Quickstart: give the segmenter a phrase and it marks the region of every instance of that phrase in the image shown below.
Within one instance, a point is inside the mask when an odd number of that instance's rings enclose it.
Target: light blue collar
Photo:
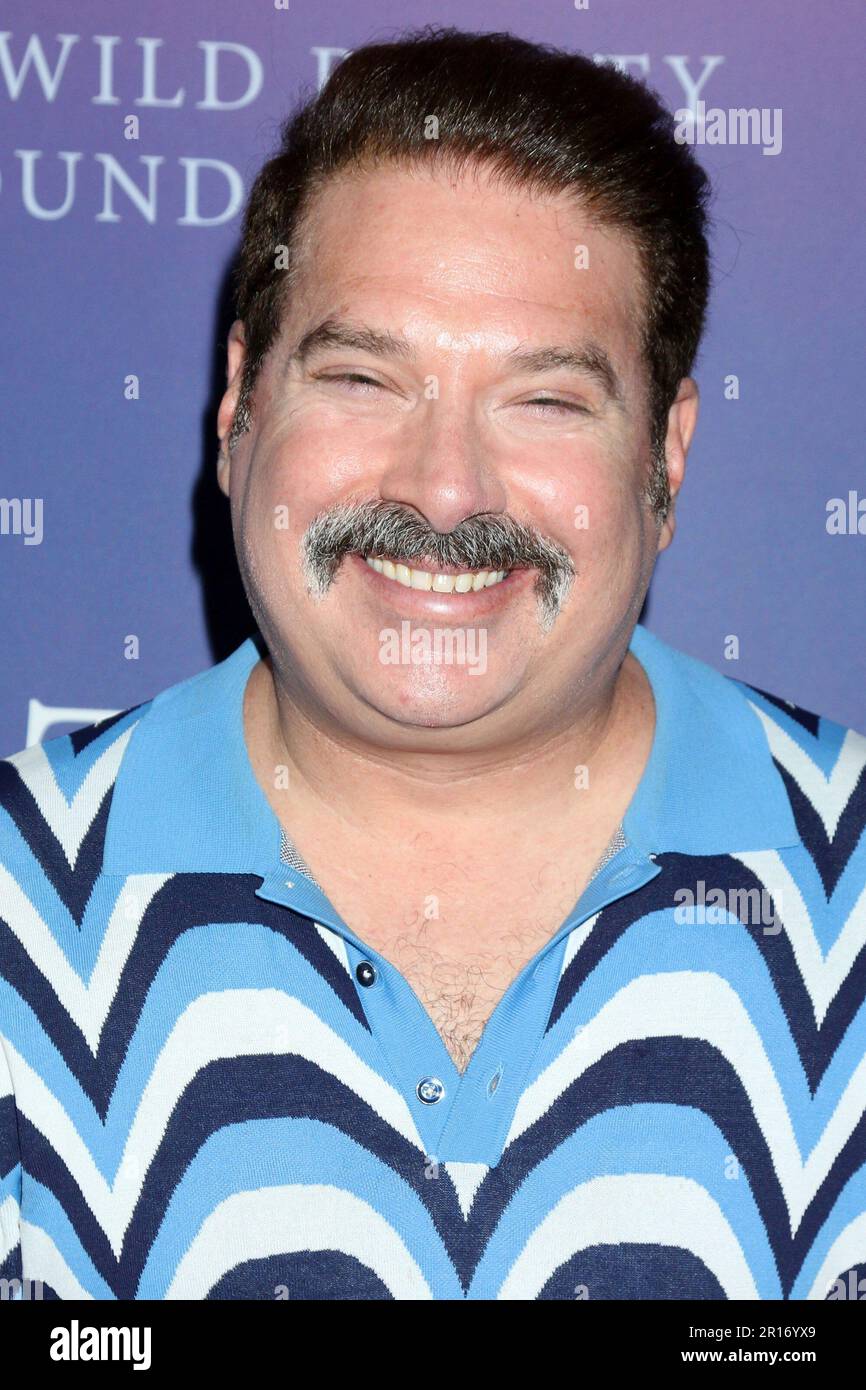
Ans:
[[[243,696],[248,676],[262,653],[251,636],[220,664],[164,690],[150,702],[132,733],[113,792],[103,866],[105,873],[216,872],[270,874],[281,864],[281,827],[253,773],[246,748],[242,716]],[[760,721],[739,686],[706,664],[675,649],[638,624],[629,647],[648,675],[656,703],[656,730],[648,763],[622,824],[629,841],[644,854],[672,851],[701,855],[786,847],[800,842],[784,786],[770,754]]]

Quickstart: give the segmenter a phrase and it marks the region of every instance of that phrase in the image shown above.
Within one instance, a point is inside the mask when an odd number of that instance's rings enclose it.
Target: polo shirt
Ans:
[[[652,684],[657,720],[649,759],[618,833],[568,917],[505,991],[462,1074],[407,980],[341,919],[301,858],[273,812],[248,760],[242,721],[243,690],[261,649],[250,637],[224,661],[115,716],[0,761],[0,1274],[15,1297],[119,1299],[824,1299],[856,1284],[866,1253],[866,737],[714,669],[637,626],[629,646]]]

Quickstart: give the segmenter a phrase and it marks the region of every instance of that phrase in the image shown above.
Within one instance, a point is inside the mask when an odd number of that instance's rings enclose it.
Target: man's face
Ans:
[[[672,517],[660,530],[644,499],[651,467],[646,372],[639,350],[643,284],[637,253],[622,234],[591,225],[570,197],[531,198],[523,191],[505,191],[477,171],[456,181],[444,174],[385,169],[331,180],[313,205],[309,248],[278,340],[269,353],[255,388],[252,425],[228,456],[225,445],[237,400],[244,351],[242,325],[234,325],[229,343],[229,386],[220,409],[220,485],[230,495],[236,546],[251,603],[282,682],[311,714],[359,738],[404,747],[479,748],[566,720],[586,680],[623,649],[638,616],[656,556],[672,537]],[[397,535],[415,546],[412,555],[377,551],[378,569],[345,548],[353,528],[327,526],[335,508],[342,522],[359,503],[398,521]],[[554,561],[546,588],[534,563],[478,577],[499,521],[519,531],[518,556],[542,551]],[[667,465],[675,494],[694,417],[691,395],[673,409]],[[442,565],[424,539],[453,532],[457,563]],[[336,566],[309,565],[310,535],[315,562],[323,533],[337,538]],[[526,359],[550,347],[572,352],[568,360]],[[338,330],[309,341],[308,335],[326,322]]]

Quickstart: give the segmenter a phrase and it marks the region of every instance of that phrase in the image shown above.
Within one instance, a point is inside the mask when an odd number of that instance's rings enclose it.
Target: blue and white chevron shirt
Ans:
[[[506,990],[462,1076],[406,979],[351,931],[292,853],[250,767],[243,735],[242,692],[260,651],[250,638],[224,662],[117,716],[0,761],[0,1273],[15,1296],[110,1299],[825,1299],[866,1268],[866,738],[690,659],[639,626],[630,642],[653,687],[658,721],[649,761],[616,840],[565,923]]]

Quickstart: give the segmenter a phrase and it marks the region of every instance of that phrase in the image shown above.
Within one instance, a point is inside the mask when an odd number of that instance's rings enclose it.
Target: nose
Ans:
[[[506,488],[494,465],[489,447],[485,447],[481,430],[470,403],[440,398],[428,401],[402,433],[396,444],[396,455],[379,481],[382,499],[410,506],[423,515],[435,531],[449,533],[462,519],[482,513],[500,513],[506,509]]]

